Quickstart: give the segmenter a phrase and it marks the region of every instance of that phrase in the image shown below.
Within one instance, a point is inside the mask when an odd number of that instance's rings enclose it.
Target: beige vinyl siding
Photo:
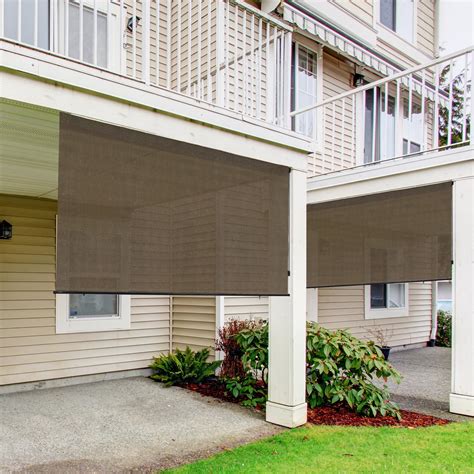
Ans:
[[[431,283],[409,283],[409,316],[396,318],[365,319],[364,296],[364,286],[322,288],[318,290],[318,321],[320,325],[329,329],[347,329],[355,336],[365,338],[373,338],[366,330],[373,328],[385,328],[388,332],[390,345],[395,346],[427,342],[430,338],[431,320]]]
[[[369,26],[372,27],[374,6],[372,0],[334,0],[334,3]]]
[[[131,330],[87,333],[55,334],[55,296],[53,292],[55,277],[55,227],[56,201],[0,195],[0,216],[13,224],[13,240],[0,242],[0,385],[148,367],[153,355],[168,351],[170,338],[169,321],[170,308],[169,297],[157,296],[134,296],[131,300]]]
[[[187,296],[172,296],[172,332],[173,350],[177,349],[184,349],[188,346],[195,351],[205,348],[211,348],[211,356],[214,356],[214,350],[216,334],[216,297]]]
[[[224,305],[225,321],[236,320],[243,320],[247,319],[252,320],[257,320],[268,319],[268,297],[255,297],[227,296],[224,299]]]

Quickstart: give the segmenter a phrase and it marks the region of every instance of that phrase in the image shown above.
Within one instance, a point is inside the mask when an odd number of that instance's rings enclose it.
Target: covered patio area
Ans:
[[[167,388],[144,377],[126,378],[64,387],[13,393],[0,396],[0,472],[22,471],[51,473],[78,472],[151,472],[193,460],[233,446],[277,433],[282,429],[265,422],[264,416],[234,404],[226,403],[175,387]]]

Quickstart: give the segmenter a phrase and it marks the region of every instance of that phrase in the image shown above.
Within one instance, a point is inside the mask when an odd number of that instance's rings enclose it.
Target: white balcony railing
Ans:
[[[296,116],[316,110],[321,117],[322,127],[322,142],[319,148],[319,159],[314,161],[313,174],[322,174],[361,165],[373,164],[386,160],[423,154],[430,151],[440,151],[470,144],[474,53],[474,48],[470,47],[456,53],[440,58],[422,66],[414,67],[386,78],[375,81],[301,109],[291,112],[290,116]]]
[[[291,29],[283,23],[238,0],[3,0],[0,4],[0,37],[128,77],[150,86],[166,89],[258,119],[276,123],[283,122],[278,118],[278,111],[283,109],[282,100],[287,95],[281,92],[288,73],[283,67],[291,52]]]

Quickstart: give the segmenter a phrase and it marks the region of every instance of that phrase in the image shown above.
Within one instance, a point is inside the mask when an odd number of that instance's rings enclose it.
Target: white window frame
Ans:
[[[298,67],[299,52],[300,48],[305,49],[314,55],[316,59],[316,102],[322,97],[323,83],[323,50],[322,46],[315,47],[311,48],[304,44],[297,41],[294,41],[295,48],[294,49],[296,57],[294,59],[295,63],[295,67]],[[315,151],[319,151],[323,149],[322,140],[323,118],[323,107],[316,108],[312,112],[314,116],[314,128],[313,135],[309,137],[313,139],[319,147]],[[296,91],[298,75],[295,73],[295,81],[294,88]],[[295,103],[295,111],[300,108],[299,104]],[[291,83],[293,79],[291,76],[290,81],[290,95],[291,93]],[[298,116],[296,116],[294,121],[296,121]]]
[[[413,30],[412,38],[407,38],[396,31],[384,25],[381,21],[381,11],[380,0],[376,0],[376,24],[378,36],[386,42],[387,42],[397,49],[402,51],[408,45],[417,47],[417,32],[418,0],[413,0],[413,7],[412,32]]]
[[[79,318],[69,317],[69,294],[56,294],[56,333],[70,333],[93,332],[124,330],[130,329],[131,323],[131,299],[130,295],[118,295],[118,314],[109,316],[91,316]]]
[[[108,0],[108,7],[100,2],[96,3],[98,12],[106,15],[107,21],[107,40],[108,44],[107,57],[107,66],[105,69],[110,71],[119,72],[120,66],[120,50],[123,46],[124,40],[126,18],[124,5],[123,20],[124,24],[120,26],[120,4],[113,0]],[[54,44],[55,50],[60,52],[60,54],[66,55],[66,50],[65,25],[66,17],[65,2],[60,2],[56,11],[56,20],[53,24],[55,38],[57,38],[57,42]],[[81,0],[84,8],[94,9],[94,0]],[[101,67],[82,61],[86,64],[96,67]],[[80,4],[80,0],[72,0],[75,3]],[[109,8],[110,13],[107,17],[107,8]],[[79,61],[81,60],[67,57],[71,59]]]
[[[365,285],[364,290],[365,316],[365,320],[379,319],[392,318],[405,317],[409,316],[409,283],[404,283],[405,288],[404,295],[404,307],[400,308],[371,308],[371,285]],[[390,284],[387,284],[387,302],[389,299]]]

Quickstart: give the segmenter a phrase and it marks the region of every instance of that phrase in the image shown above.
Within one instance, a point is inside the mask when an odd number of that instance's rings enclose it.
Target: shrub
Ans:
[[[242,399],[242,405],[251,407],[264,406],[267,399],[267,387],[258,382],[252,375],[248,375],[242,378],[232,378],[226,379],[226,389],[233,397]]]
[[[207,362],[209,355],[209,349],[204,349],[195,353],[188,347],[183,351],[177,349],[175,353],[160,356],[156,358],[150,366],[154,373],[151,378],[157,381],[162,382],[167,386],[185,383],[200,383],[214,374],[216,369],[220,366],[221,361]]]
[[[345,404],[358,413],[368,416],[387,415],[399,417],[399,411],[397,406],[388,400],[389,396],[386,386],[380,388],[372,383],[374,378],[380,378],[386,381],[391,377],[399,383],[400,375],[390,364],[386,362],[379,348],[371,341],[365,342],[342,330],[330,331],[312,323],[308,323],[307,332],[307,400],[310,407],[339,403]]]
[[[452,315],[448,312],[443,311],[439,309],[438,314],[437,328],[436,341],[436,345],[442,347],[451,347],[452,339]]]
[[[242,359],[244,352],[237,340],[236,337],[239,333],[245,330],[251,330],[255,327],[257,323],[247,320],[232,320],[219,329],[218,336],[216,343],[216,350],[223,352],[224,357],[221,367],[221,377],[226,378],[243,378],[246,374],[243,364]]]

